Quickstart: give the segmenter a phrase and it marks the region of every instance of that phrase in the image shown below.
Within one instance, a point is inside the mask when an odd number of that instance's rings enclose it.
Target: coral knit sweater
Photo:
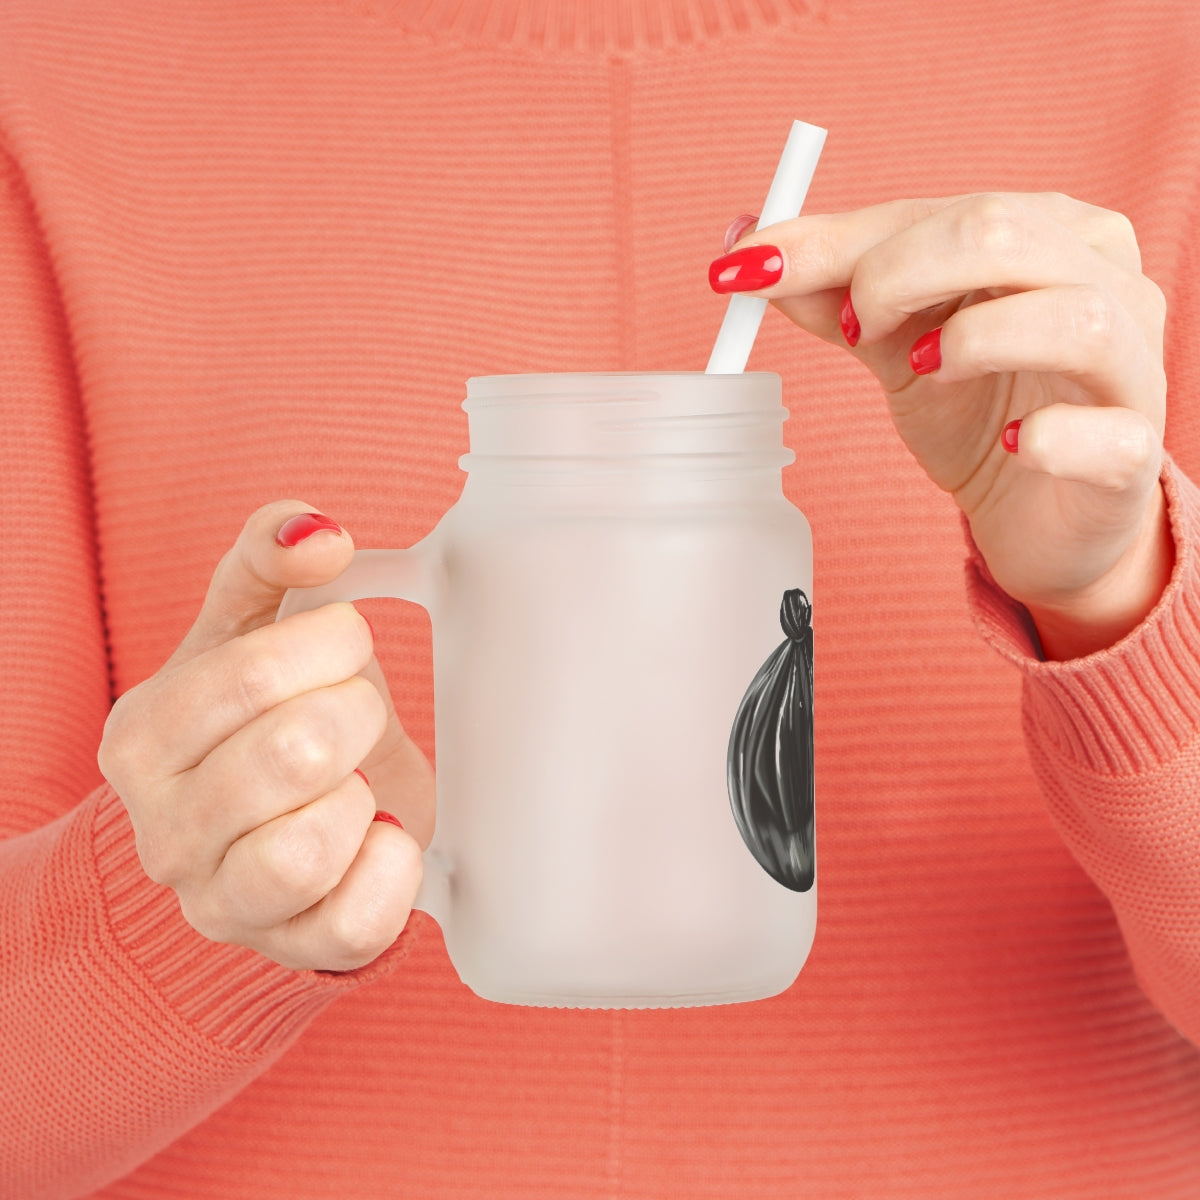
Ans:
[[[1200,472],[1200,5],[1009,0],[949,9],[905,0],[206,0],[0,0],[0,1194],[5,1200],[353,1197],[604,1198],[1193,1199],[1200,1194],[1200,501],[1188,478]],[[1146,623],[1111,650],[1065,664],[1040,662],[1026,620],[970,554],[956,510],[899,443],[874,380],[850,357],[768,312],[750,366],[780,372],[793,414],[785,488],[815,528],[821,910],[813,955],[794,987],[770,1001],[690,1010],[564,1011],[488,1004],[458,982],[436,924],[419,914],[380,961],[346,976],[296,972],[196,935],[140,868],[124,806],[99,776],[95,756],[111,699],[159,669],[194,619],[213,568],[254,508],[297,497],[346,524],[359,546],[404,546],[424,536],[459,494],[468,375],[570,369],[702,369],[724,308],[705,279],[729,219],[758,205],[793,117],[831,131],[807,208],[833,212],[897,197],[1000,189],[1061,191],[1128,214],[1170,307],[1167,492],[1178,557],[1170,587]],[[434,755],[428,620],[416,606],[371,602],[380,658],[407,728]]]

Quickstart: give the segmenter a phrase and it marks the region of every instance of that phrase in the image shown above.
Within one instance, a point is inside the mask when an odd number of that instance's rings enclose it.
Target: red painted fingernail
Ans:
[[[291,548],[315,533],[322,531],[342,532],[342,526],[325,516],[317,513],[303,513],[289,519],[279,528],[275,539],[280,546]]]
[[[1004,428],[1002,434],[1002,443],[1005,450],[1011,453],[1016,453],[1018,449],[1018,439],[1019,429],[1022,423],[1021,418],[1008,423]]]
[[[727,254],[734,244],[753,226],[757,225],[758,216],[749,214],[743,214],[734,218],[725,231],[723,242],[723,248]]]
[[[856,346],[861,335],[861,328],[852,303],[850,292],[848,288],[842,303],[839,319],[842,333],[848,345],[852,347]]]
[[[370,783],[368,778],[362,770],[355,768],[354,773],[360,776],[365,784],[370,788]]]
[[[910,362],[913,372],[919,375],[931,374],[941,367],[941,352],[940,348],[941,326],[918,338],[910,350]]]
[[[372,820],[389,823],[403,830],[405,826],[393,815],[383,810],[377,810]]]
[[[709,282],[713,290],[721,294],[759,290],[776,284],[783,275],[783,256],[777,247],[769,245],[753,245],[716,259],[709,267]]]

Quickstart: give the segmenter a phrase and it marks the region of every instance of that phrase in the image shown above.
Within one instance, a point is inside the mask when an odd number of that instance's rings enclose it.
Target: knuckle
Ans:
[[[996,348],[994,339],[975,317],[972,309],[968,308],[948,320],[943,328],[942,349],[944,357],[948,352],[947,342],[951,345],[956,361],[972,364],[979,370],[990,373],[999,369],[995,361]]]
[[[116,700],[107,716],[97,754],[97,762],[103,776],[110,781],[136,774],[145,759],[142,734],[144,728],[139,710],[140,684]]]
[[[265,736],[260,748],[267,770],[287,786],[299,791],[308,791],[323,782],[333,766],[335,750],[330,737],[327,723],[322,721],[317,714],[295,713],[279,723]]]
[[[908,302],[912,289],[910,274],[896,268],[888,259],[886,254],[874,249],[864,254],[855,267],[853,276],[854,304],[859,320],[869,319],[870,314],[900,309]]]
[[[1102,491],[1115,494],[1128,491],[1140,478],[1140,473],[1133,464],[1120,459],[1105,463],[1091,484]]]
[[[1141,477],[1149,467],[1158,465],[1161,455],[1161,442],[1157,433],[1148,420],[1137,414],[1137,419],[1131,419],[1125,422],[1120,435],[1121,447],[1121,458],[1128,466],[1131,477]]]
[[[271,895],[296,895],[307,906],[314,903],[331,890],[341,876],[329,841],[315,824],[294,813],[291,819],[284,821],[266,837],[262,838],[257,866],[264,889]]]
[[[329,936],[337,955],[348,965],[357,966],[372,961],[390,945],[396,934],[385,908],[380,905],[341,906],[329,916]]]
[[[1135,228],[1131,219],[1124,213],[1095,206],[1088,206],[1086,219],[1080,231],[1083,240],[1102,255],[1122,265],[1127,269],[1141,270],[1141,252]]]
[[[355,675],[344,685],[349,691],[350,702],[356,707],[356,724],[368,732],[373,733],[372,744],[382,735],[387,725],[388,715],[386,704],[374,684],[363,676]]]
[[[292,658],[312,656],[313,663],[324,662],[331,677],[349,678],[369,662],[374,652],[373,640],[368,623],[350,602],[335,601],[288,618],[276,630],[281,634]]]
[[[369,662],[374,653],[374,638],[368,622],[351,602],[336,602],[328,607],[328,618],[332,623],[328,642],[339,646],[341,657],[350,670],[355,670]]]
[[[115,786],[119,778],[124,774],[123,767],[129,758],[128,748],[111,714],[105,724],[100,743],[97,749],[97,765],[103,778]]]
[[[1112,210],[1101,210],[1100,220],[1101,235],[1106,242],[1120,246],[1127,250],[1138,251],[1138,240],[1133,222],[1126,214]]]
[[[821,224],[806,231],[805,235],[785,250],[788,261],[788,274],[804,278],[824,278],[837,273],[844,255],[832,231]]]
[[[278,656],[260,647],[244,643],[235,672],[234,683],[238,700],[244,710],[250,713],[259,713],[275,706],[284,696],[283,669]]]
[[[939,199],[931,197],[912,197],[896,203],[897,211],[899,215],[898,227],[905,228],[931,217],[943,209],[945,202]]]
[[[1064,225],[1070,225],[1079,221],[1080,213],[1092,207],[1061,191],[1048,190],[1032,193],[1030,197],[1036,207],[1047,214],[1050,218]]]
[[[1080,344],[1092,353],[1109,346],[1118,324],[1118,314],[1115,299],[1109,294],[1099,289],[1083,286],[1072,289],[1066,302],[1064,316],[1065,333],[1074,343]]]
[[[1103,433],[1098,434],[1090,448],[1090,458],[1099,465],[1092,481],[1095,486],[1114,493],[1141,487],[1152,469],[1156,474],[1161,455],[1161,442],[1151,423],[1140,414],[1125,409],[1119,421],[1106,423]]]
[[[1021,258],[1027,251],[1030,241],[1030,232],[1023,215],[1009,198],[997,194],[985,194],[974,198],[964,211],[962,229],[964,240],[969,248],[994,260],[1007,261]]]

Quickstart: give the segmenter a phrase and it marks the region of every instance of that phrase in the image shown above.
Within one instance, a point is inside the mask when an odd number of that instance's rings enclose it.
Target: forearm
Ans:
[[[80,1196],[125,1175],[236,1094],[275,1060],[317,1013],[339,993],[391,968],[407,952],[407,937],[370,968],[344,977],[289,971],[247,950],[207,942],[184,923],[170,891],[153,884],[141,872],[123,807],[107,786],[90,795],[76,810],[41,829],[0,843],[0,926],[5,930],[3,974],[0,981],[0,1090],[8,1099],[0,1108],[0,1178],[24,1200]]]
[[[1200,493],[1168,460],[1163,478],[1175,562],[1170,581],[1149,615],[1118,644],[1069,661],[1040,661],[1033,623],[1027,611],[996,587],[976,550],[968,565],[968,590],[978,624],[987,639],[1023,672],[1023,722],[1027,745],[1051,815],[1068,847],[1111,903],[1144,990],[1178,1030],[1200,1045],[1200,841],[1193,836],[1200,816],[1200,578],[1194,549],[1200,524]]]

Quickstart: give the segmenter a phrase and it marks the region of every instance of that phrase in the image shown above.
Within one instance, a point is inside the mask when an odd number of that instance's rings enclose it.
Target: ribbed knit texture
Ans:
[[[1200,10],[1185,4],[1004,0],[943,14],[900,0],[492,0],[308,0],[298,3],[0,0],[0,829],[0,1198],[137,1200],[382,1197],[907,1200],[1193,1200],[1200,1192],[1200,669],[1197,476],[1199,469]],[[704,281],[729,219],[760,204],[790,121],[799,116],[831,131],[807,206],[831,212],[891,198],[998,188],[1063,191],[1132,217],[1148,272],[1168,294],[1168,494],[1178,556],[1172,584],[1150,620],[1115,648],[1077,663],[1040,663],[1023,612],[995,588],[944,497],[899,444],[874,380],[849,357],[768,312],[750,366],[782,374],[797,460],[784,485],[814,526],[820,916],[814,953],[794,987],[770,1001],[697,1010],[580,1013],[493,1005],[473,997],[450,967],[437,926],[421,917],[377,964],[345,976],[289,972],[247,951],[206,943],[140,869],[128,820],[94,760],[111,699],[159,669],[193,621],[214,566],[259,504],[294,496],[344,522],[360,546],[407,546],[430,530],[461,489],[464,379],[474,374],[571,369],[702,369],[724,307]],[[428,618],[413,606],[363,602],[405,727],[433,755]]]

